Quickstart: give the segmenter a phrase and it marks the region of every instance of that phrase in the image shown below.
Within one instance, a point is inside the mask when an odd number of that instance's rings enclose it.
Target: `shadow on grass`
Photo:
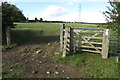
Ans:
[[[15,30],[11,32],[12,34],[11,38],[12,36],[12,43],[14,43],[18,45],[29,44],[35,44],[44,43],[42,44],[47,43],[58,41],[59,41],[59,35],[54,35],[56,34],[50,35],[52,34],[45,35],[44,36],[45,32],[38,30]]]
[[[79,54],[79,55],[85,54],[86,52],[81,50],[76,50],[75,52],[73,51],[67,54],[67,56],[73,56],[73,55],[78,55]],[[96,53],[91,53],[91,54],[96,54]],[[89,52],[90,53],[90,52]]]

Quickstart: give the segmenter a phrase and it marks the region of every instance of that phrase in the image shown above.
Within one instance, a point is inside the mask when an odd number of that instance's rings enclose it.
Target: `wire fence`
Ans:
[[[118,32],[119,31],[112,30],[110,31],[109,44],[109,54],[112,55],[120,55],[120,36]]]

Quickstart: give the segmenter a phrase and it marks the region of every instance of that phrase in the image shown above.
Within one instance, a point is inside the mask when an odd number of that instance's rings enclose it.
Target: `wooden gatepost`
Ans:
[[[65,24],[62,24],[61,27],[60,33],[61,31],[60,38],[60,47],[62,54],[63,52],[62,57],[64,57],[68,54],[66,53],[69,53],[73,51],[73,43],[72,39],[73,37],[72,32],[73,34],[73,28],[69,27],[66,27]]]
[[[101,57],[105,59],[108,57],[109,43],[109,29],[97,28],[93,28],[77,27],[66,27],[65,24],[62,24],[61,26],[60,43],[60,47],[62,54],[63,52],[62,57],[65,57],[68,53],[73,52],[80,51],[78,50],[82,51],[95,53],[99,53],[103,56]],[[101,42],[92,41],[90,40],[94,39],[92,40],[97,39],[101,41]],[[92,35],[91,36],[85,35],[81,35],[84,34],[91,34],[92,32]]]
[[[102,58],[106,58],[104,59],[108,58],[109,45],[109,29],[104,29],[103,35],[102,46],[102,51],[101,55],[102,53]]]

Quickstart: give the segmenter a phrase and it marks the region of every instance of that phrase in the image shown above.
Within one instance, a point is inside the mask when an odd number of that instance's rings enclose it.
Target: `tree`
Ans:
[[[25,21],[26,19],[22,13],[22,11],[21,11],[14,5],[10,4],[6,2],[3,2],[2,5],[2,14],[3,26],[10,26],[11,25],[12,26],[14,21],[20,21],[18,22],[22,21]]]
[[[43,18],[40,18],[40,22],[44,21],[43,20]]]
[[[108,28],[110,28],[116,30],[117,34],[118,32],[118,37],[117,37],[119,41],[120,39],[120,2],[118,2],[115,0],[112,1],[114,2],[109,1],[109,3],[111,7],[107,7],[108,9],[109,10],[102,13],[106,16],[106,20],[108,21]]]
[[[37,23],[38,20],[35,16],[35,20]]]
[[[110,28],[115,29],[120,29],[120,2],[118,2],[115,0],[112,1],[114,2],[109,1],[108,3],[109,3],[111,7],[107,7],[108,9],[109,10],[102,13],[106,16],[106,19]]]
[[[10,34],[11,33],[7,33],[10,32],[10,29],[8,29],[14,26],[13,22],[16,21],[20,21],[18,22],[23,21],[27,20],[26,19],[24,15],[22,14],[22,10],[21,12],[15,5],[10,4],[6,2],[2,2],[2,43],[5,44],[6,44],[7,39],[11,40],[9,39],[10,37],[9,38]],[[11,42],[7,42],[8,46],[10,43]],[[7,31],[9,32],[6,32]]]

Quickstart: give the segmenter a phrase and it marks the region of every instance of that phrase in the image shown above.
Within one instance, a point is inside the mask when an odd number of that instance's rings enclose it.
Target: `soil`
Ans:
[[[51,43],[47,43],[41,44],[43,43],[36,44],[28,43],[30,44],[21,45],[5,51],[3,51],[3,69],[9,66],[11,66],[15,64],[19,64],[20,65],[19,68],[21,68],[23,71],[22,76],[21,74],[20,78],[83,78],[83,77],[85,78],[84,72],[80,69],[75,70],[74,68],[69,65],[56,62],[53,58],[54,55],[58,55],[56,54],[55,54],[59,49],[59,42],[49,42]]]

